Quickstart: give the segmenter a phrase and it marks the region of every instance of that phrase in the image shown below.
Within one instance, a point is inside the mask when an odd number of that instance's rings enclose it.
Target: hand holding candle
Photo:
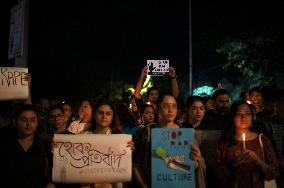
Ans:
[[[242,134],[243,146],[243,150],[246,150],[245,139],[245,133]]]

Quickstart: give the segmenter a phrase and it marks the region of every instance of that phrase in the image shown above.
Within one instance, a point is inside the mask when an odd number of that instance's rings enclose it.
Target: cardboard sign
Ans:
[[[152,143],[151,142],[152,150],[152,187],[174,188],[178,188],[189,187],[195,188],[195,171],[194,162],[190,157],[190,144],[192,144],[194,139],[193,129],[185,128],[170,129],[160,128],[153,128],[151,133]]]
[[[25,74],[29,72],[27,68],[7,67],[0,67],[0,100],[6,100],[23,99],[27,99],[29,94],[28,85],[28,81],[25,81]]]
[[[96,134],[72,135],[55,134],[54,141],[57,145],[57,146],[54,150],[52,176],[53,182],[68,183],[105,183],[126,182],[131,180],[132,172],[132,160],[131,149],[125,145],[131,140],[131,135],[121,134],[104,135]]]
[[[169,70],[169,60],[147,60],[147,74],[153,76],[163,76],[167,74],[168,74]]]

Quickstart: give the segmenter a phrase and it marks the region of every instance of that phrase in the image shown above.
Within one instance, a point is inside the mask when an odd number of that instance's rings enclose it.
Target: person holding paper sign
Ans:
[[[135,89],[134,95],[136,99],[141,100],[141,96],[140,93],[145,79],[147,75],[147,66],[145,66],[141,71],[141,73]],[[174,68],[173,67],[169,67],[169,76],[171,80],[172,90],[172,94],[176,99],[179,95],[179,91],[178,84],[176,77],[176,73]],[[156,106],[157,100],[159,96],[159,92],[157,88],[153,87],[153,88],[148,89],[147,93],[147,97],[146,102],[148,102],[154,106],[156,109]]]
[[[149,127],[146,127],[138,133],[135,137],[136,150],[134,152],[134,156],[133,173],[139,185],[144,188],[150,187],[151,183],[151,133]],[[161,97],[158,103],[158,108],[159,120],[158,124],[150,126],[152,128],[180,128],[180,125],[175,122],[177,114],[177,103],[175,97],[171,95],[167,94]],[[196,168],[200,165],[204,166],[200,163],[202,156],[198,146],[196,145],[191,145],[191,151],[190,155],[195,162]]]
[[[115,106],[111,102],[103,100],[97,102],[97,103],[94,107],[94,126],[91,131],[95,134],[111,134],[122,133],[119,129],[119,120],[117,115]],[[117,187],[115,188],[123,187],[123,183],[110,183],[106,182],[102,184],[96,184],[93,186],[98,187],[104,188],[113,187]],[[127,147],[130,147],[133,152],[134,149],[134,142],[130,141],[127,143]],[[92,187],[91,185],[89,186],[83,186],[84,188],[87,187]]]
[[[271,143],[267,137],[251,131],[251,127],[253,123],[253,117],[252,119],[253,111],[246,102],[240,101],[241,102],[236,102],[231,106],[230,113],[232,128],[228,135],[218,143],[216,155],[217,164],[216,169],[216,174],[218,181],[220,187],[256,187],[254,188],[264,187],[264,180],[268,180],[275,179],[279,173],[279,168],[277,159]],[[262,139],[263,146],[261,146],[261,141]]]

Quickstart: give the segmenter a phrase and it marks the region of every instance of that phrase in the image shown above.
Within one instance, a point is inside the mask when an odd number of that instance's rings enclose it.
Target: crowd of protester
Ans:
[[[133,95],[129,97],[129,101],[119,101],[113,102],[109,99],[102,96],[96,100],[86,99],[79,101],[79,106],[75,106],[71,103],[42,98],[38,102],[33,104],[30,99],[21,104],[14,105],[12,109],[2,107],[0,118],[1,140],[0,144],[2,152],[0,157],[2,173],[0,177],[0,187],[80,187],[151,187],[151,128],[191,128],[195,130],[195,142],[191,145],[189,157],[194,161],[195,169],[196,187],[200,188],[207,187],[264,187],[264,180],[275,180],[279,188],[284,187],[284,90],[276,90],[273,95],[264,98],[261,88],[253,88],[240,94],[239,100],[231,101],[230,93],[224,88],[217,88],[212,96],[205,95],[199,96],[189,96],[184,105],[179,105],[177,101],[179,94],[178,82],[174,68],[170,68],[169,74],[172,90],[168,93],[161,94],[159,89],[154,87],[148,89],[146,99],[142,97],[140,93],[147,74],[147,68],[143,67]],[[63,184],[52,182],[51,176],[53,148],[52,140],[54,134],[119,134],[121,133],[133,135],[133,140],[126,144],[132,149],[133,165],[132,163],[133,173],[131,182],[120,182],[112,183],[108,182],[97,184]],[[246,136],[246,144],[244,149],[243,142],[243,136],[244,132]],[[180,106],[186,106],[182,110]]]

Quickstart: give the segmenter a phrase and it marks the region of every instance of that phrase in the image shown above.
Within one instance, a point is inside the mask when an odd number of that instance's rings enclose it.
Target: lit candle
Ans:
[[[249,104],[252,104],[250,100],[245,101]]]
[[[129,104],[129,109],[132,109],[132,104]]]
[[[244,151],[246,149],[245,140],[245,133],[242,134],[243,146]]]
[[[149,105],[150,105],[152,104],[148,101],[148,102],[145,103]]]

